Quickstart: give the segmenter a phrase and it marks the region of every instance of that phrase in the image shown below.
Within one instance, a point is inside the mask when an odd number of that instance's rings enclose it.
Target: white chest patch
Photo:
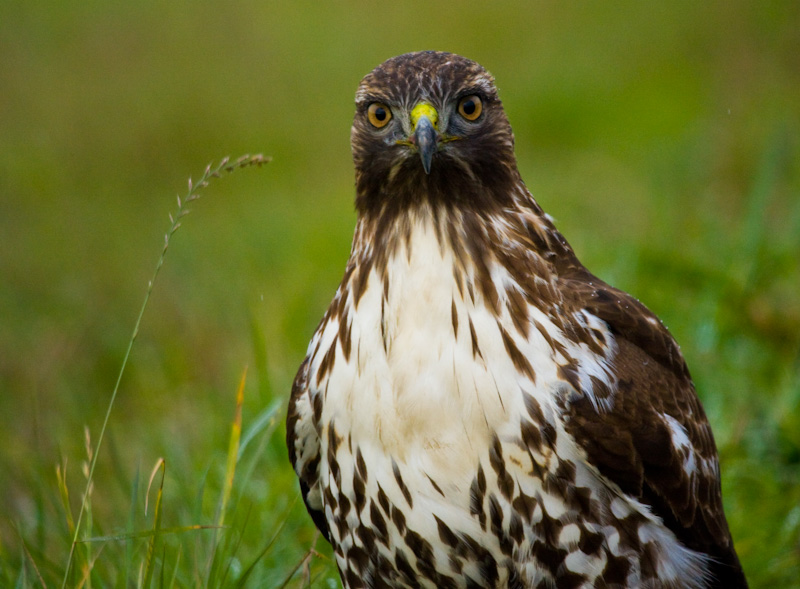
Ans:
[[[354,446],[374,449],[378,455],[390,456],[399,462],[413,461],[424,472],[435,474],[437,479],[465,491],[473,477],[479,456],[490,444],[491,436],[509,426],[518,433],[518,416],[525,412],[522,390],[535,395],[543,408],[553,410],[547,383],[556,383],[556,366],[550,346],[535,329],[527,340],[514,333],[515,344],[531,363],[536,376],[536,384],[516,369],[506,349],[501,329],[510,334],[515,331],[505,310],[498,318],[486,305],[475,288],[472,295],[460,292],[454,273],[456,262],[452,249],[441,246],[430,223],[420,222],[412,231],[409,241],[400,247],[387,264],[388,289],[384,289],[383,278],[373,269],[357,308],[349,313],[352,352],[348,363],[338,357],[324,385],[323,425],[334,422],[338,432],[348,432]]]

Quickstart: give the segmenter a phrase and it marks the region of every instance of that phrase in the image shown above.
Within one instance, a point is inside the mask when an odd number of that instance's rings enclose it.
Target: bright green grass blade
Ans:
[[[267,431],[269,435],[276,426],[278,422],[277,417],[278,413],[282,410],[284,401],[283,398],[275,401],[269,406],[258,414],[253,422],[243,434],[238,451],[237,460],[241,460],[243,454],[250,443],[255,437]]]

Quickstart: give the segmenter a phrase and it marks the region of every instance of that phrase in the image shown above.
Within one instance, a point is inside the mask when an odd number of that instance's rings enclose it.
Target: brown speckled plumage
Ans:
[[[345,587],[746,587],[722,509],[718,461],[713,436],[677,344],[659,320],[638,301],[589,274],[527,190],[517,171],[512,133],[491,77],[479,64],[452,54],[422,51],[390,59],[365,77],[357,92],[352,138],[358,218],[351,253],[340,288],[314,335],[291,392],[286,439],[308,511],[333,548]],[[437,144],[426,173],[410,112],[422,101],[435,109]],[[473,121],[459,114],[460,100],[477,95],[483,110]],[[368,108],[378,102],[392,113],[386,126],[369,123]]]

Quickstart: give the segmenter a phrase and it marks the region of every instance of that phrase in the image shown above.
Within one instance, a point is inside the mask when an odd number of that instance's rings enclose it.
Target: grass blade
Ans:
[[[163,458],[159,458],[151,474],[146,494],[145,505],[145,514],[147,510],[149,494],[153,481],[159,470],[161,471],[161,479],[156,496],[156,501],[154,511],[154,520],[152,534],[148,547],[145,568],[143,587],[149,588],[151,583],[153,572],[153,565],[156,543],[159,537],[162,510],[161,505],[163,493],[163,487],[165,475],[166,464]]]
[[[269,551],[282,532],[291,515],[291,513],[295,506],[299,495],[295,495],[294,499],[288,507],[283,517],[280,521],[270,540],[247,568],[241,576],[238,581],[237,587],[241,588],[244,587],[249,577],[255,570],[257,564]]]
[[[232,163],[226,156],[214,169],[209,163],[199,182],[194,185],[190,179],[188,193],[182,202],[178,196],[178,212],[174,217],[170,216],[171,226],[165,236],[163,248],[152,276],[148,283],[144,299],[132,331],[110,399],[93,454],[87,477],[87,481],[77,519],[74,525],[69,525],[73,531],[73,536],[62,583],[62,589],[66,589],[73,562],[84,515],[101,445],[104,439],[109,420],[132,349],[140,328],[142,319],[149,302],[156,279],[162,266],[172,237],[180,226],[180,219],[189,213],[188,205],[199,197],[199,191],[206,187],[211,179],[220,178],[223,173],[229,173],[242,168],[262,165],[269,162],[271,158],[258,154],[242,156]]]
[[[222,527],[224,523],[226,509],[230,498],[238,459],[242,428],[242,409],[247,371],[246,366],[241,377],[237,392],[235,416],[232,424],[227,457],[226,470],[222,499],[219,508],[219,512],[217,520],[217,526]]]
[[[30,564],[39,582],[43,588],[47,587],[41,573],[38,568],[34,559],[27,547],[26,543],[19,532],[19,530],[16,530],[19,536],[24,555],[23,563],[27,560]],[[26,568],[23,564],[20,571],[20,574],[18,578],[18,585],[21,581],[23,587],[28,587],[25,577]]]
[[[210,585],[217,573],[218,530],[224,526],[225,516],[232,491],[238,458],[242,427],[242,408],[244,397],[244,387],[246,382],[247,368],[245,366],[237,389],[235,413],[231,429],[226,464],[226,468],[222,494],[218,508],[215,533],[212,540],[211,551],[209,556],[207,581]]]

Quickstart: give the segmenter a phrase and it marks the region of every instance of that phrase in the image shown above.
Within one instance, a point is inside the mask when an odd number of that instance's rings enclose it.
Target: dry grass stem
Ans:
[[[151,278],[148,282],[147,290],[129,341],[97,440],[96,446],[92,450],[87,431],[87,449],[90,465],[86,476],[87,480],[77,519],[73,526],[71,511],[69,507],[65,473],[57,469],[59,489],[73,535],[62,583],[62,589],[66,588],[75,556],[75,549],[79,542],[79,537],[91,490],[98,456],[123,375],[127,365],[132,347],[137,337],[143,316],[151,295],[155,281],[163,264],[171,239],[181,224],[181,219],[189,212],[188,205],[200,197],[200,191],[208,186],[210,180],[246,167],[259,167],[269,162],[271,158],[258,154],[241,156],[233,162],[227,157],[214,167],[209,164],[198,182],[194,183],[190,178],[188,184],[188,191],[184,198],[177,197],[178,208],[177,213],[169,216],[171,225],[164,238],[164,245]],[[152,572],[149,557],[146,577]]]

